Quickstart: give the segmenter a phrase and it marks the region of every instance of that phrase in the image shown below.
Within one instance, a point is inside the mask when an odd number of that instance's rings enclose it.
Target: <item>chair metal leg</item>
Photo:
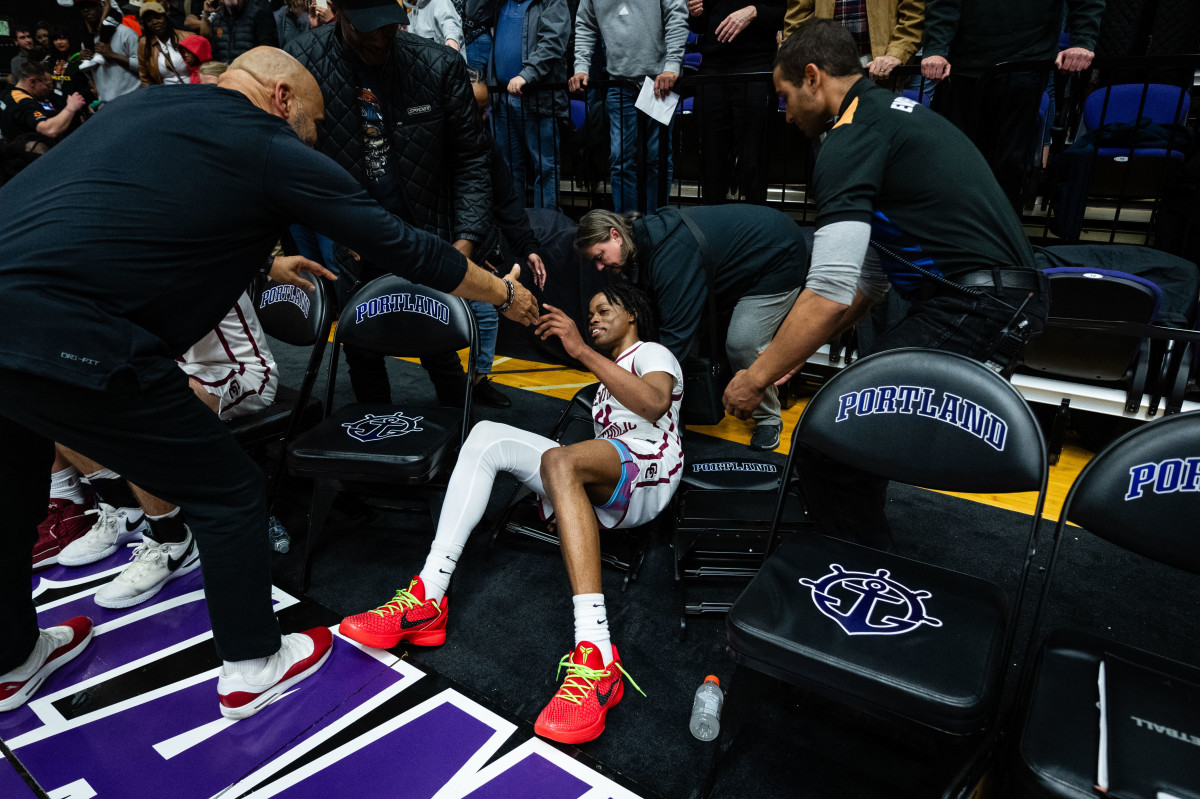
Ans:
[[[307,591],[310,586],[312,557],[315,550],[316,541],[323,527],[337,494],[334,490],[318,485],[314,487],[309,514],[304,559],[302,566],[301,585],[301,592]]]
[[[1048,462],[1052,465],[1057,464],[1061,455],[1070,420],[1070,399],[1064,398],[1056,412],[1050,429],[1047,436],[1047,448]]]

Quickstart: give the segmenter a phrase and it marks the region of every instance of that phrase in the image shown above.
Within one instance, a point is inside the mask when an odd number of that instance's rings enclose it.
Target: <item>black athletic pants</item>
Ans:
[[[697,92],[697,108],[700,118],[702,197],[704,204],[721,204],[726,202],[726,193],[735,185],[748,203],[765,204],[767,197],[767,169],[768,157],[765,151],[765,132],[769,113],[778,100],[769,79],[763,82],[712,84],[701,85]],[[701,70],[701,75],[721,75],[772,69],[769,63],[758,68]]]
[[[272,655],[280,646],[280,631],[272,609],[269,542],[267,536],[264,479],[260,470],[239,446],[222,421],[194,395],[183,372],[173,368],[174,373],[142,389],[97,391],[12,371],[0,370],[0,508],[0,603],[0,674],[20,665],[34,648],[38,628],[31,592],[31,558],[38,523],[45,518],[49,489],[49,475],[56,441],[106,466],[155,496],[182,507],[197,543],[217,653],[225,660],[241,660]]]
[[[987,160],[999,184],[1014,207],[1020,209],[1022,201],[1021,193],[1025,177],[1040,162],[1041,150],[1037,124],[1039,103],[1046,86],[1046,77],[1038,73],[1020,72],[997,77],[984,86],[979,77],[956,75],[939,85],[931,103],[932,109],[944,115],[970,138]]]
[[[914,302],[907,316],[883,333],[872,345],[871,352],[910,347],[925,347],[959,353],[978,360],[987,358],[997,334],[1013,315],[1013,311],[1031,292],[1027,289],[988,289],[1013,307],[1006,308],[986,299],[972,297],[947,288],[927,300]],[[858,470],[812,450],[804,449],[796,459],[806,502],[818,530],[878,549],[891,549],[892,537],[885,510],[888,480]],[[1036,291],[1025,308],[1024,315],[1030,319],[1034,330],[1040,332],[1045,322],[1049,300],[1048,291]]]

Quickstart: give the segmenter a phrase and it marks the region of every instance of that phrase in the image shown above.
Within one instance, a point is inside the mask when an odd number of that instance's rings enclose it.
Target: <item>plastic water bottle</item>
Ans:
[[[268,532],[269,540],[274,551],[280,553],[287,553],[290,548],[290,537],[285,527],[277,517],[273,515],[269,517],[268,528]]]
[[[689,728],[694,737],[703,741],[710,741],[716,738],[720,728],[720,715],[723,703],[723,693],[719,686],[719,679],[713,675],[708,675],[695,692],[693,707],[689,724]]]

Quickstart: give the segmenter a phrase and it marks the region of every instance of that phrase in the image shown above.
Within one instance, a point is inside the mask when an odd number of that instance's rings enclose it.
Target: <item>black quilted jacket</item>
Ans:
[[[398,158],[408,207],[407,222],[450,241],[464,239],[477,242],[484,238],[490,224],[491,187],[488,166],[488,147],[462,58],[448,47],[401,31],[385,65],[381,100],[393,154]],[[319,127],[318,149],[347,169],[361,185],[366,186],[355,79],[335,25],[324,25],[292,41],[285,48],[315,76],[324,96],[325,116]]]

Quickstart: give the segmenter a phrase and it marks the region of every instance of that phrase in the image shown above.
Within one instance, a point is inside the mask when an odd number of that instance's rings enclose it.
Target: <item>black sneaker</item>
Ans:
[[[779,446],[782,429],[782,424],[761,423],[756,425],[749,444],[750,450],[761,451],[773,451]]]
[[[511,407],[511,400],[503,393],[487,378],[487,377],[483,377],[475,386],[474,391],[474,397],[475,401],[482,403],[491,407],[500,408],[507,408]]]

